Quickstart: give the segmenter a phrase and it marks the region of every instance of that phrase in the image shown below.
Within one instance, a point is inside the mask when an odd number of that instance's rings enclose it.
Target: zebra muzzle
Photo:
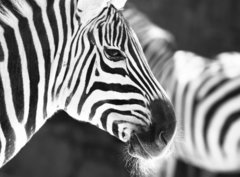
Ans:
[[[168,102],[160,100],[156,100],[150,105],[152,117],[152,124],[146,129],[139,132],[137,132],[133,133],[130,139],[129,144],[129,154],[135,157],[139,157],[147,159],[153,157],[159,156],[167,148],[173,138],[174,132],[175,134],[176,125],[176,121],[174,112],[172,106]]]
[[[150,132],[146,132],[135,134],[132,135],[129,142],[129,154],[133,156],[134,157],[140,157],[146,159],[152,158],[160,155],[165,150],[172,138],[173,137],[164,131],[161,131],[158,136],[156,136],[152,133],[154,132],[148,131]]]

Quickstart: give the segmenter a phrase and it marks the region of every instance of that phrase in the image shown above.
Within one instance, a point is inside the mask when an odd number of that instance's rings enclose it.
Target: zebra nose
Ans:
[[[165,99],[158,99],[151,102],[150,106],[152,118],[152,130],[155,137],[155,139],[157,139],[163,144],[168,144],[168,143],[172,138],[176,128],[176,120],[174,110],[172,105],[169,100]]]
[[[133,155],[134,156],[139,156],[147,159],[152,157],[157,156],[164,152],[167,152],[163,150],[167,150],[169,146],[167,146],[173,137],[175,131],[176,125],[176,121],[174,112],[173,108],[171,104],[168,100],[156,100],[150,104],[150,106],[152,117],[152,123],[148,128],[147,130],[143,130],[139,132],[135,132],[131,137],[129,143],[129,153]]]

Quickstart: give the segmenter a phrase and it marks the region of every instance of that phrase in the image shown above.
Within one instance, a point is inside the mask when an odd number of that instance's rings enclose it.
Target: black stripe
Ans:
[[[96,26],[93,27],[97,27],[98,31],[98,38],[101,46],[102,44],[103,46],[103,27],[105,22],[106,24],[105,16],[98,15],[100,16],[97,17],[97,21]],[[92,29],[93,31],[93,28]]]
[[[207,97],[213,93],[215,92],[213,91],[215,91],[223,85],[228,81],[230,80],[227,78],[225,78],[223,79],[213,86],[211,87],[213,88],[209,89],[205,96],[206,97]]]
[[[54,84],[52,88],[52,95],[54,98],[55,94],[54,96],[54,91],[56,86],[56,82],[59,74],[61,70],[63,61],[63,57],[65,49],[67,42],[67,32],[68,34],[67,22],[66,15],[65,2],[64,0],[60,0],[60,5],[59,3],[60,9],[60,13],[62,22],[63,34],[63,42],[62,49],[60,53],[57,69],[55,76],[55,79]],[[58,93],[56,93],[56,96],[58,96]]]
[[[72,50],[74,42],[74,41],[73,39],[70,46],[70,50],[68,56],[67,64],[65,65],[67,65],[65,71],[61,84],[58,86],[57,90],[56,94],[57,93],[58,96],[60,92],[60,91],[62,88],[64,82],[68,73],[70,65],[72,58],[71,59],[73,51],[74,50]],[[74,37],[75,40],[77,36],[77,32]]]
[[[81,57],[83,56],[83,54],[86,49],[84,48],[86,48],[85,45],[83,37],[81,40],[81,52],[77,60],[77,61],[74,66],[73,71],[68,83],[68,87],[69,89],[72,84],[72,80],[74,75],[76,71],[77,66],[78,67],[80,60],[84,60],[83,65],[83,67],[86,63],[86,59]],[[87,54],[87,56],[89,56],[93,49],[93,47],[94,46],[90,45],[90,48]],[[76,52],[75,53],[75,58],[76,56],[76,55],[78,47],[79,42],[77,42]],[[76,40],[79,41],[79,38]],[[87,31],[82,32],[84,33]]]
[[[71,25],[71,33],[73,36],[74,30],[74,21],[75,7],[74,2],[75,1],[71,0],[70,7],[70,11]]]
[[[3,49],[1,43],[0,44],[0,62],[4,61],[4,54]]]
[[[126,52],[125,49],[125,44],[127,40],[127,36],[126,29],[125,30],[124,25],[123,27],[121,23],[120,26],[121,31],[122,29],[121,37],[121,41],[120,46],[122,51]],[[132,51],[128,48],[130,52]]]
[[[80,49],[81,51],[80,57],[81,55],[82,57],[82,55],[84,51],[83,49],[85,48],[85,45],[82,38],[81,41],[81,46],[79,49],[79,43],[81,35],[82,35],[80,31],[80,33],[78,32],[77,33],[76,35],[78,35],[76,41],[77,39],[77,44],[76,45],[74,57],[76,57],[77,54]],[[79,31],[81,30],[81,29],[80,25],[78,31]],[[84,33],[83,31],[82,33]]]
[[[94,116],[98,108],[105,104],[118,105],[118,106],[121,105],[142,105],[140,106],[145,107],[145,105],[143,101],[134,99],[130,99],[128,100],[102,100],[95,103],[93,105],[91,109],[91,112],[89,116],[90,122]],[[145,116],[146,118],[148,117],[146,116]],[[140,113],[142,113],[141,111]]]
[[[141,63],[143,64],[143,66],[141,69],[140,65],[139,65],[140,69],[144,76],[143,77],[148,81],[146,81],[150,87],[151,88],[153,89],[153,92],[158,93],[159,90],[158,83],[154,81],[152,77],[151,78],[152,71],[151,73],[151,69],[147,69],[151,67],[149,67],[147,68],[148,63],[144,62],[143,59],[141,61],[140,57],[137,61],[139,61],[139,63],[137,62],[137,64]],[[136,50],[137,56],[141,57],[140,52],[143,53],[143,57],[144,55],[144,54],[141,48],[140,48],[141,46],[137,44],[136,40],[134,40],[130,39],[132,40],[132,44],[136,47]],[[130,32],[130,36],[132,35]],[[143,69],[144,67],[145,71]],[[164,96],[163,94],[162,96]]]
[[[10,124],[6,109],[4,100],[4,92],[1,78],[0,81],[0,115],[0,128],[2,128],[3,133],[6,138],[6,149],[4,163],[10,158],[13,153],[15,149],[14,144],[16,138],[13,130]],[[2,148],[2,144],[0,141],[0,148]]]
[[[119,46],[120,40],[122,37],[123,33],[123,29],[120,24],[120,27],[118,29],[118,35],[116,39],[117,41],[117,46]],[[117,25],[121,22],[119,22],[115,25]]]
[[[240,86],[239,88],[239,86],[237,87],[232,90],[226,90],[229,92],[221,98],[208,109],[208,112],[207,112],[205,121],[203,129],[203,137],[205,145],[207,152],[209,152],[209,146],[207,140],[207,134],[209,129],[210,123],[212,120],[213,116],[216,112],[221,106],[222,105],[229,100],[230,100],[238,95],[239,95]],[[232,82],[236,82],[239,80],[234,80]]]
[[[141,115],[146,118],[150,117],[144,112],[137,110],[135,110],[133,111]],[[149,111],[151,109],[150,106],[146,105],[146,107]]]
[[[112,37],[113,39],[112,32],[112,23],[114,23],[111,19],[110,15],[109,18],[109,20],[107,24],[108,28],[107,32],[109,39],[109,43],[111,47],[113,44]]]
[[[108,33],[109,28],[108,30],[109,26],[109,23],[108,25],[106,21],[105,27],[103,29],[105,33],[104,34],[104,40],[107,44],[108,45],[110,46],[111,45],[109,41],[108,40],[109,31]]]
[[[12,2],[8,0],[4,0],[0,2],[0,6],[4,7],[5,5],[6,9],[7,9],[11,11],[11,12],[15,11],[16,13],[15,9],[16,9]],[[1,12],[2,10],[5,15],[5,9],[4,11],[2,7],[1,10]]]
[[[223,147],[224,143],[226,140],[227,133],[230,131],[232,125],[239,120],[240,120],[240,112],[239,110],[235,112],[228,116],[226,121],[223,126],[220,133],[219,143],[220,147]]]
[[[102,36],[103,32],[102,29],[103,31],[103,25],[99,25],[98,28],[98,36],[101,47],[103,44],[103,34]]]
[[[90,78],[89,79],[90,75],[90,72],[92,72],[96,57],[96,55],[93,56],[93,58],[89,58],[93,50],[94,46],[92,45],[91,44],[87,54],[85,58],[82,58],[83,61],[84,59],[82,66],[85,66],[86,68],[86,64],[87,60],[92,60],[89,66],[86,78],[84,91],[83,91],[81,99],[85,99],[85,91]],[[80,81],[80,77],[82,74],[82,70],[83,72],[84,67],[81,67],[81,68],[78,75],[80,76],[78,77],[73,90],[71,95],[67,98],[65,105],[66,107],[71,100],[72,98],[72,95],[74,95],[76,91],[79,86]],[[80,55],[80,57],[75,65],[75,67],[74,67],[72,75],[69,82],[68,87],[70,87],[72,83],[72,80],[76,71],[76,69],[80,61],[81,57]],[[78,105],[78,110],[81,109],[82,105]],[[80,104],[81,100],[80,102],[77,104]],[[82,42],[83,44],[83,41]]]
[[[37,86],[39,81],[38,64],[35,48],[34,50],[34,44],[32,39],[31,32],[29,28],[27,19],[23,17],[16,11],[14,6],[11,3],[11,1],[4,1],[4,5],[12,12],[19,21],[19,24],[18,22],[20,32],[23,42],[27,58],[28,68],[30,80],[30,104],[29,117],[26,125],[26,129],[28,136],[30,132],[28,130],[32,128],[33,132],[35,128],[35,122],[36,108],[38,97],[38,90]],[[16,60],[16,56],[13,56],[18,54],[16,46],[11,46],[7,48],[11,49],[10,50],[9,57],[9,61],[12,62]],[[17,95],[17,99],[18,101],[22,100],[23,102],[23,98],[21,99],[18,97],[24,97],[20,95]],[[15,83],[15,82],[19,82],[19,78],[17,79],[15,78],[14,83],[14,85],[19,85]],[[22,115],[17,117],[21,120]],[[18,72],[15,77],[20,76]],[[11,40],[15,40],[14,39],[11,35]],[[6,42],[8,43],[8,45],[13,43],[10,42]],[[13,93],[17,90],[15,87]],[[11,78],[11,82],[13,82],[13,78]],[[16,112],[18,112],[17,110],[16,108]],[[16,114],[20,114],[22,113],[18,113]],[[14,98],[14,93],[13,96]]]
[[[25,128],[26,128],[27,133],[30,137],[31,131],[35,131],[35,126],[36,112],[38,97],[38,85],[40,77],[39,75],[38,60],[36,52],[36,49],[34,48],[35,44],[34,45],[32,34],[31,36],[31,31],[29,27],[27,19],[23,18],[21,18],[21,20],[19,23],[19,27],[22,38],[24,44],[27,60],[27,64],[30,82],[30,104],[29,117]]]
[[[132,45],[133,45],[131,41],[129,39],[128,42],[128,47],[130,54],[133,58],[135,62],[136,63],[138,68],[142,74],[144,78],[142,78],[142,76],[138,73],[130,62],[129,62],[131,67],[134,71],[138,77],[142,82],[145,87],[146,87],[148,92],[152,95],[154,95],[154,94],[151,89],[151,88],[154,89],[154,87],[152,83],[153,81],[151,80],[150,82],[149,77],[151,76],[147,75],[146,74],[144,70],[143,72],[143,69],[141,65],[140,66],[141,59],[139,58],[138,57],[135,52]],[[146,69],[145,69],[146,71],[148,70]],[[145,77],[145,81],[144,79]]]
[[[89,64],[86,76],[84,88],[83,92],[78,104],[78,115],[81,112],[83,104],[88,97],[89,95],[90,94],[86,93],[86,90],[90,81],[91,76],[94,71],[93,72],[93,68],[95,63],[96,57],[96,53],[93,57],[92,59],[91,57],[91,63]],[[87,56],[86,60],[89,60]],[[81,71],[82,73],[82,70]]]
[[[80,77],[82,73],[83,68],[84,68],[83,66],[85,66],[87,61],[89,58],[89,57],[91,54],[94,48],[94,46],[90,44],[89,48],[87,48],[89,49],[85,48],[84,39],[80,39],[82,40],[81,43],[82,43],[81,50],[82,50],[81,55],[80,55],[78,60],[75,65],[73,70],[72,75],[69,80],[68,88],[70,88],[71,84],[72,84],[72,80],[74,76],[74,75],[76,72],[76,70],[79,64],[80,60],[84,60],[82,64],[82,66],[80,70],[79,72],[79,76],[76,83],[73,91],[72,93],[73,95],[78,87],[80,81]],[[85,57],[84,58],[82,57],[83,53],[85,50],[89,50],[88,51]]]
[[[127,76],[127,71],[125,69],[118,67],[120,68],[112,68],[107,65],[103,60],[102,56],[99,52],[100,60],[100,65],[103,71],[109,73],[113,75],[116,74],[120,75],[124,77]]]
[[[109,91],[113,91],[121,93],[133,93],[142,94],[140,90],[137,88],[131,85],[123,85],[119,83],[109,83],[95,82],[91,88],[89,92],[89,94],[90,94],[96,90],[100,90],[105,92]]]
[[[82,112],[81,111],[82,105],[80,103],[83,103],[86,98],[94,92],[94,91],[99,90],[106,92],[109,91],[113,91],[121,93],[137,93],[141,94],[141,92],[136,88],[131,85],[112,84],[108,84],[99,82],[95,82],[91,88],[90,89],[88,94],[83,93],[83,94],[79,103],[78,110],[78,113]]]
[[[102,126],[106,131],[107,125],[107,119],[109,119],[109,114],[114,113],[120,114],[124,116],[129,116],[133,115],[131,113],[131,111],[122,111],[113,109],[109,109],[105,111],[104,111],[100,119],[102,124]],[[137,126],[141,126],[140,124],[134,123],[133,123],[129,121],[130,124],[133,124]]]
[[[111,37],[113,38],[112,41],[114,44],[117,38],[118,32],[119,32],[117,26],[117,25],[119,21],[117,17],[117,13],[115,13],[112,21],[113,25],[113,33],[115,35]]]
[[[34,9],[33,18],[34,24],[36,28],[39,38],[41,45],[44,58],[45,62],[45,78],[44,101],[44,105],[43,109],[44,115],[46,115],[47,97],[50,71],[51,61],[50,50],[50,46],[47,34],[47,32],[44,25],[42,17],[42,13],[41,8],[37,5],[35,1],[29,0],[28,1],[28,2],[32,7],[33,11]],[[50,32],[49,30],[48,32]]]
[[[8,50],[9,48],[8,55],[9,53],[8,66],[8,70],[10,79],[12,95],[16,116],[18,117],[19,121],[22,121],[23,118],[24,102],[23,82],[22,73],[21,58],[19,54],[18,46],[14,32],[15,31],[11,28],[6,27],[4,30],[4,35],[7,45]]]
[[[151,98],[151,96],[149,96],[153,93],[152,92],[148,92],[149,88],[150,89],[148,85],[149,84],[147,84],[143,81],[141,76],[139,74],[135,68],[132,64],[133,63],[128,62],[130,63],[128,63],[131,68],[132,68],[133,72],[133,73],[135,73],[136,74],[138,79],[137,80],[135,77],[132,73],[132,72],[129,72],[129,76],[131,80],[135,83],[136,83],[137,86],[141,88],[141,90],[145,91],[148,97]],[[142,81],[142,85],[138,80],[139,79],[140,80]],[[144,87],[144,85],[147,89],[146,91]]]
[[[203,79],[205,80],[203,81],[199,84],[197,89],[195,91],[193,98],[192,97],[193,103],[191,109],[190,107],[191,113],[190,123],[191,131],[191,136],[190,134],[192,142],[192,143],[195,148],[196,144],[195,140],[196,140],[194,135],[195,129],[195,127],[196,123],[195,125],[196,120],[195,119],[197,115],[196,114],[197,109],[202,100],[205,100],[203,99],[207,97],[204,96],[204,98],[199,98],[199,95],[198,94],[204,87],[209,81],[211,81],[212,76],[211,75],[209,76]],[[180,117],[184,120],[185,119],[185,115],[183,113],[183,117]],[[183,103],[181,104],[183,105],[187,104],[185,103],[187,102]]]
[[[113,122],[112,129],[113,134],[117,137],[118,137],[118,131],[119,133],[118,128],[118,122]]]
[[[51,28],[52,28],[53,36],[54,39],[55,49],[54,57],[56,57],[56,55],[59,43],[59,38],[57,22],[56,17],[54,11],[53,4],[54,6],[54,0],[47,0],[47,14]]]

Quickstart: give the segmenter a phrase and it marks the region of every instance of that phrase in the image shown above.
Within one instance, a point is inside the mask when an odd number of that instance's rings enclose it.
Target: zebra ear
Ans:
[[[127,0],[111,0],[109,1],[113,6],[114,4],[115,8],[119,9],[123,9],[123,7],[124,7]]]
[[[78,13],[77,15],[81,18],[81,22],[82,24],[86,24],[87,22],[91,20],[95,17],[101,12],[103,8],[108,6],[110,4],[114,5],[117,9],[122,9],[125,4],[127,0],[79,0],[77,5],[77,9],[76,13]]]

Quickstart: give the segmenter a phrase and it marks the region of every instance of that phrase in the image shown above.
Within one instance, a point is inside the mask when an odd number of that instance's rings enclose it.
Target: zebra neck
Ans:
[[[79,21],[74,14],[76,9],[76,1],[58,0],[16,1],[4,1],[0,3],[0,82],[0,166],[6,163],[14,156],[43,125],[46,121],[57,109],[52,100],[52,90],[54,79],[59,74],[62,67],[65,63],[67,58],[65,55],[69,49],[70,44],[68,43],[79,27]],[[57,66],[55,63],[59,63]]]
[[[46,81],[48,81],[45,86],[46,92],[45,100],[47,104],[45,108],[45,117],[49,118],[57,111],[64,108],[63,103],[63,95],[65,99],[66,90],[61,88],[63,83],[66,78],[69,67],[72,63],[72,57],[74,53],[72,52],[73,42],[81,28],[81,19],[78,13],[77,8],[77,1],[75,0],[68,1],[60,0],[50,0],[52,1],[47,1],[48,5],[47,12],[49,24],[49,33],[47,37],[48,41],[43,45],[48,45],[49,50],[42,50],[45,52],[49,52],[48,56],[44,57],[45,61]]]
[[[59,109],[64,110],[72,117],[78,120],[83,121],[88,121],[89,114],[82,110],[85,102],[88,96],[89,89],[96,75],[92,72],[96,66],[96,55],[94,51],[95,47],[85,43],[90,43],[83,37],[81,29],[80,31],[76,34],[77,38],[73,39],[70,52],[71,57],[69,57],[68,64],[62,67],[60,74],[55,78],[55,86],[51,89],[54,90],[52,105],[55,109]],[[81,45],[83,48],[78,47]]]

